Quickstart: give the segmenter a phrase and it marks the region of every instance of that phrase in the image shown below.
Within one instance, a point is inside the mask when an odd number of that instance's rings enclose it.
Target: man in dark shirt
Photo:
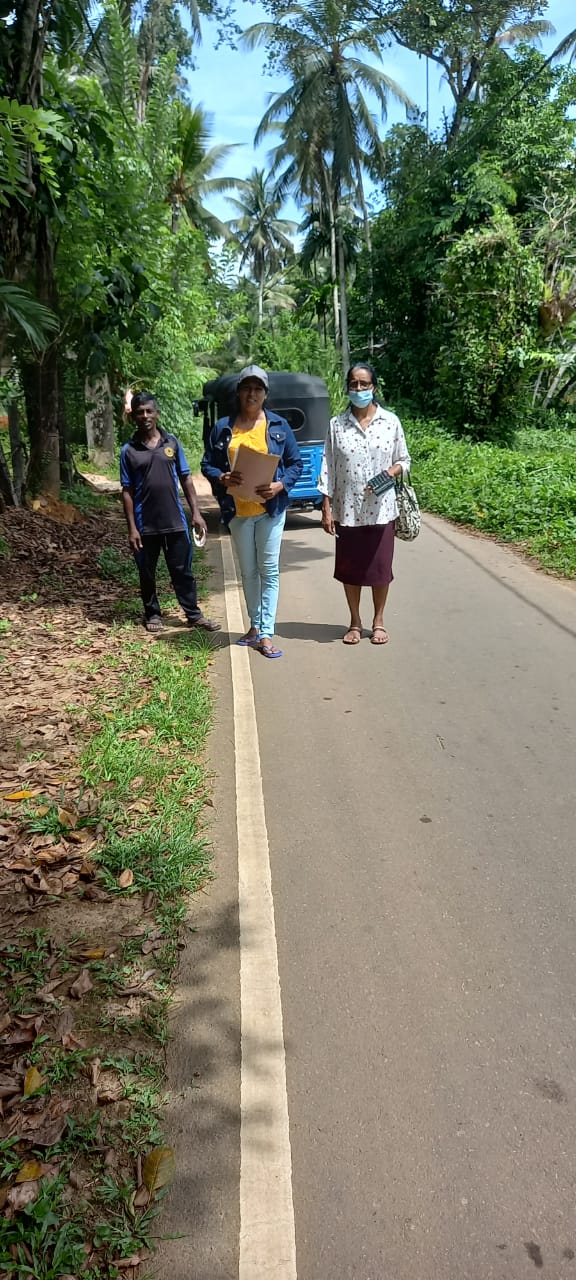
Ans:
[[[159,554],[163,550],[174,591],[191,627],[199,627],[208,631],[219,631],[219,625],[204,617],[198,605],[196,581],[192,572],[192,544],[179,492],[179,481],[190,507],[194,527],[199,537],[206,537],[206,524],[199,511],[198,500],[185,455],[177,438],[160,427],[158,406],[152,395],[143,391],[132,398],[131,415],[136,425],[135,435],[122,448],[120,465],[123,505],[129,532],[129,545],[134,554],[139,573],[146,629],[158,633],[163,627],[156,587],[156,570]]]

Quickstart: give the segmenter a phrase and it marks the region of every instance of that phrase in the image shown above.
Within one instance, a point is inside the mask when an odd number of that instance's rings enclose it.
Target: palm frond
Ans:
[[[535,19],[524,23],[513,24],[498,34],[495,41],[501,46],[514,44],[522,41],[529,42],[537,42],[542,37],[557,34],[553,24],[543,19],[539,20]]]
[[[576,29],[571,32],[559,43],[552,56],[553,60],[557,60],[566,56],[566,54],[570,54],[569,63],[576,55]]]
[[[50,339],[59,329],[59,321],[56,315],[25,290],[5,279],[0,279],[0,333],[3,327],[6,334],[13,337],[17,333],[23,334],[31,346],[38,351],[44,349]]]

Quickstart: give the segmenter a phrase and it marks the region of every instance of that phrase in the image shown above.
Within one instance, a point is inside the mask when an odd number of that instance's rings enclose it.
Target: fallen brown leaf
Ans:
[[[28,1161],[21,1167],[16,1176],[15,1183],[19,1184],[37,1180],[42,1176],[44,1166],[38,1161],[33,1159]]]
[[[41,999],[51,995],[57,988],[68,980],[67,975],[64,976],[61,975],[51,980],[36,992],[37,997]]]
[[[84,968],[69,990],[69,994],[72,998],[80,1000],[86,994],[93,989],[93,984],[91,980],[90,974],[88,969]]]
[[[98,902],[109,901],[109,895],[107,892],[95,885],[90,884],[85,888],[82,896],[86,900]]]
[[[175,1171],[175,1158],[174,1151],[170,1148],[154,1148],[146,1158],[143,1168],[143,1181],[152,1196],[156,1191],[167,1185],[172,1181]]]
[[[69,1051],[81,1050],[85,1048],[85,1043],[83,1039],[72,1033],[66,1033],[62,1036],[61,1041],[64,1048]]]
[[[61,1138],[65,1130],[67,1121],[67,1114],[73,1104],[70,1100],[54,1099],[39,1115],[27,1115],[23,1113],[15,1117],[16,1122],[12,1128],[12,1135],[17,1137],[21,1140],[32,1142],[35,1147],[50,1147],[56,1144]]]
[[[63,808],[58,810],[58,820],[61,826],[72,829],[76,827],[78,822],[78,814]]]
[[[33,892],[38,893],[49,893],[49,885],[39,871],[35,871],[30,875],[25,875],[23,878],[24,885]]]
[[[0,1044],[9,1045],[25,1045],[33,1043],[37,1034],[33,1026],[27,1027],[20,1027],[0,1039]]]
[[[143,943],[141,949],[143,956],[161,950],[163,943],[161,940],[146,939]]]
[[[38,1181],[30,1181],[13,1187],[9,1190],[6,1198],[7,1202],[16,1213],[22,1210],[28,1205],[32,1203],[37,1199],[39,1188]]]
[[[36,1093],[42,1088],[44,1081],[37,1068],[33,1066],[27,1070],[25,1077],[23,1095],[26,1099]]]
[[[124,869],[118,878],[118,885],[122,888],[127,888],[132,886],[134,882],[134,872],[129,868]]]
[[[71,953],[72,959],[83,960],[96,960],[105,958],[108,953],[107,948],[103,946],[97,946],[99,947],[90,948],[74,951]]]
[[[72,1011],[68,1006],[63,1011],[59,1018],[55,1028],[55,1035],[57,1039],[61,1038],[72,1030],[74,1023],[74,1015]]]

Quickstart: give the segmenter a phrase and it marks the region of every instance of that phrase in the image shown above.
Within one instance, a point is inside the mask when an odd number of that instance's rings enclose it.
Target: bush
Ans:
[[[455,439],[435,422],[403,419],[413,462],[413,478],[423,508],[462,524],[497,535],[503,541],[516,543],[539,560],[543,567],[566,576],[576,575],[576,478],[574,464],[574,446],[571,432],[531,430],[518,433],[515,449]]]
[[[472,439],[510,442],[527,409],[527,374],[539,356],[534,346],[538,303],[542,295],[541,269],[531,249],[520,244],[518,233],[511,218],[499,211],[483,227],[468,230],[450,249],[441,272],[441,297],[445,320],[445,339],[440,351],[437,376],[439,399],[447,424],[457,435],[469,435]]]

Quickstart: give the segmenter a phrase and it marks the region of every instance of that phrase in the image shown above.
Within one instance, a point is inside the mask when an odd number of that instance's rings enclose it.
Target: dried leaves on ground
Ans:
[[[102,550],[125,558],[125,528],[117,502],[108,511],[82,516],[64,504],[45,509],[5,512],[0,519],[0,545],[9,549],[0,559],[0,589],[6,605],[0,626],[2,699],[0,736],[3,746],[0,803],[0,1274],[36,1274],[35,1229],[41,1234],[55,1205],[66,1210],[59,1238],[61,1275],[124,1276],[134,1280],[150,1255],[149,1238],[159,1192],[173,1176],[173,1155],[159,1144],[155,1113],[162,1076],[159,1045],[147,1033],[147,1014],[164,996],[155,960],[167,941],[154,917],[154,893],[136,891],[132,869],[124,866],[112,884],[103,878],[98,858],[108,821],[106,784],[90,789],[83,779],[80,756],[94,713],[113,716],[115,697],[122,681],[122,636],[110,626],[128,596],[133,607],[134,587],[101,576]],[[136,831],[149,801],[137,788],[125,816],[125,835]]]

